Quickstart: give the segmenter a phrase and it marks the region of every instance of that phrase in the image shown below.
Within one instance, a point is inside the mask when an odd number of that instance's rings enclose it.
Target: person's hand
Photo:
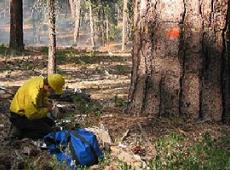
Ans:
[[[53,111],[53,107],[52,103],[49,103],[47,107],[48,108],[48,112],[52,112]]]

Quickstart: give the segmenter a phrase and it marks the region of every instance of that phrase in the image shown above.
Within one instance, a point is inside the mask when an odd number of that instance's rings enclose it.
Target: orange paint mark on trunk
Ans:
[[[178,27],[174,27],[170,29],[167,33],[167,37],[172,40],[177,39],[179,37],[180,33],[180,28]]]

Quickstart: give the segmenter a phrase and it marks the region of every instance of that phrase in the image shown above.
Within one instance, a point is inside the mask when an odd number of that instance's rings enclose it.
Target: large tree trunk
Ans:
[[[201,96],[202,80],[202,70],[203,56],[202,52],[203,42],[203,26],[202,15],[199,8],[200,8],[199,0],[192,0],[194,1],[185,0],[185,6],[187,11],[185,15],[183,23],[184,23],[184,39],[182,43],[184,44],[183,53],[182,64],[183,62],[183,72],[181,84],[181,112],[182,115],[186,115],[196,120],[200,115]]]
[[[203,0],[201,4],[196,7],[201,9],[200,13],[201,15],[203,27],[202,30],[202,50],[200,53],[203,57],[203,61],[201,78],[202,82],[201,84],[200,113],[201,118],[205,119],[209,119],[217,121],[221,121],[224,109],[224,105],[222,76],[223,76],[223,62],[225,47],[226,47],[224,34],[227,23],[227,9],[228,7],[227,0],[214,1],[208,0]]]
[[[11,0],[10,3],[10,41],[9,45],[11,49],[18,51],[22,51],[24,50],[23,35],[23,4],[22,0]]]
[[[223,83],[224,89],[223,87],[224,101],[224,110],[223,119],[224,123],[230,124],[230,52],[229,54],[230,48],[230,10],[228,9],[228,14],[227,16],[228,20],[228,24],[226,28],[225,35],[225,42],[226,46],[224,58],[224,66],[223,71],[224,69],[223,76]],[[228,7],[229,9],[230,7],[230,1],[228,1]]]
[[[133,60],[132,76],[129,97],[128,111],[138,114],[148,113],[154,116],[166,115],[181,116],[186,116],[192,119],[200,119],[220,121],[223,115],[229,115],[230,109],[230,97],[229,60],[226,56],[224,61],[224,54],[229,55],[226,48],[225,35],[227,24],[227,11],[228,7],[227,0],[220,0],[216,1],[208,0],[175,0],[171,1],[163,0],[156,0],[150,2],[146,0],[135,0],[134,7],[134,44],[132,56]]]
[[[123,25],[122,32],[122,50],[123,52],[126,48],[127,40],[127,28],[128,14],[128,10],[127,6],[128,4],[128,0],[123,0],[123,23],[122,27]]]
[[[55,0],[48,0],[49,14],[49,44],[48,61],[48,74],[51,74],[56,72],[56,39],[55,22]]]
[[[81,4],[81,0],[75,0],[75,21],[74,36],[74,44],[77,44],[77,40],[79,36],[80,22],[80,18]]]

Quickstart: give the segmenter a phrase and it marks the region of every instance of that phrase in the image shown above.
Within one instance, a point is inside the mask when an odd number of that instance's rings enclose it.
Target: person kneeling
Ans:
[[[12,134],[13,137],[22,138],[26,137],[34,139],[42,138],[47,134],[52,131],[55,124],[54,120],[49,117],[50,114],[52,114],[52,104],[48,102],[48,96],[55,93],[60,94],[62,93],[65,82],[64,78],[59,74],[50,74],[46,77],[38,76],[26,81],[18,90],[15,95],[11,103],[10,108],[11,115],[10,116],[10,120],[12,124],[14,131]]]

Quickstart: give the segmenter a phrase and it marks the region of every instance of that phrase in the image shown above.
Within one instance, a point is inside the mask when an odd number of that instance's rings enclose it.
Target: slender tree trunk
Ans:
[[[4,13],[3,14],[5,19],[8,14],[8,9],[7,11],[8,7],[8,4],[6,0],[5,0],[4,7]]]
[[[34,38],[33,36],[33,41],[34,43],[38,43],[38,34],[37,36],[38,33],[36,25],[36,13],[34,9],[32,11],[32,20],[33,34]]]
[[[117,6],[116,4],[117,16],[117,20],[119,20],[121,15],[121,11],[118,4]]]
[[[108,45],[109,41],[109,22],[108,15],[106,15],[106,42]]]
[[[11,4],[11,0],[9,0],[8,3],[9,7],[8,5],[9,9],[8,7],[8,13],[10,16],[10,10],[11,12],[10,8]]]
[[[104,22],[105,18],[104,15],[104,11],[103,6],[101,0],[99,2],[99,7],[98,5],[99,10],[98,15],[99,26],[98,27],[99,35],[101,42],[101,43],[104,47],[105,43],[105,35]]]
[[[55,0],[48,0],[49,14],[49,45],[48,62],[48,74],[51,74],[56,72],[56,39],[55,22]]]
[[[123,0],[123,21],[122,36],[122,51],[125,51],[127,42],[127,28],[128,14],[128,10],[127,6],[128,4],[128,0]]]
[[[33,33],[34,37],[33,38],[33,42],[36,43],[37,43],[37,39],[36,36],[37,32],[36,29],[36,25],[34,15],[34,13],[32,13],[32,19]]]
[[[172,1],[160,0],[151,1],[143,0],[135,0],[134,5],[134,46],[132,54],[133,62],[131,85],[130,87],[128,111],[138,114],[148,113],[154,116],[166,115],[181,116],[186,116],[192,119],[198,119],[219,121],[230,117],[230,98],[229,53],[229,41],[226,41],[227,16],[227,12],[229,5],[227,0],[211,1],[213,0],[176,0]]]
[[[17,51],[22,51],[24,50],[23,35],[23,5],[22,0],[11,0],[10,3],[10,44],[10,48]]]
[[[81,0],[75,0],[75,21],[74,36],[74,44],[77,44],[77,40],[79,36],[80,23],[80,19],[81,5]]]
[[[95,46],[94,33],[94,24],[93,20],[92,5],[90,1],[89,6],[89,13],[90,17],[89,15],[90,19],[90,26],[91,40],[91,45],[94,50]]]
[[[75,18],[75,6],[76,8],[75,4],[75,0],[69,0],[70,10],[72,18]]]
[[[67,17],[69,13],[69,10],[71,13],[71,10],[69,0],[65,0],[65,2],[64,2],[66,7],[65,10],[65,17]]]

